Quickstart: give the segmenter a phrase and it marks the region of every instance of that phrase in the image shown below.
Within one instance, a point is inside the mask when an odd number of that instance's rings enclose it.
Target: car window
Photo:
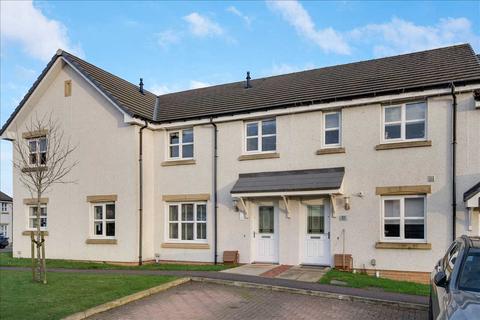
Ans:
[[[473,291],[480,292],[480,249],[476,248],[474,249],[470,249],[466,257],[459,277],[458,286],[459,290]]]
[[[456,261],[457,263],[457,259],[460,249],[460,243],[457,242],[456,241],[447,254],[445,258],[444,265],[443,269],[447,277],[447,280],[449,280],[454,268]]]

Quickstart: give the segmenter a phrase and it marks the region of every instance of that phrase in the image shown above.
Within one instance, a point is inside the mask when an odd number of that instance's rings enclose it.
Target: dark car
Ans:
[[[472,237],[462,236],[454,241],[449,248],[445,256],[439,260],[431,277],[431,287],[429,317],[431,319],[465,320],[470,319],[480,319],[480,237]]]
[[[4,235],[0,235],[0,249],[3,249],[9,245],[9,243],[8,238],[3,236]]]

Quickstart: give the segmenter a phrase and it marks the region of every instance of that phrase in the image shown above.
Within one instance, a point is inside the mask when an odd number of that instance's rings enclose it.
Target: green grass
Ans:
[[[199,264],[162,264],[164,263],[156,264],[145,264],[141,266],[123,266],[104,263],[87,262],[53,259],[46,259],[47,268],[87,269],[102,269],[137,270],[170,270],[193,271],[219,271],[233,267],[233,265],[227,265],[219,264],[215,265]],[[11,253],[0,253],[0,266],[31,267],[31,259],[25,258],[13,258]]]
[[[319,282],[323,284],[330,284],[330,280],[336,280],[346,282],[348,287],[363,288],[372,288],[381,289],[385,291],[409,294],[415,295],[428,296],[430,291],[428,285],[404,281],[397,281],[388,279],[378,278],[364,274],[346,272],[332,269],[321,278]]]
[[[2,319],[34,319],[38,320],[49,319],[60,319],[66,316],[112,300],[168,282],[174,280],[176,277],[166,276],[142,275],[111,275],[105,274],[99,275],[72,273],[47,273],[48,281],[46,285],[32,282],[31,273],[27,271],[0,270],[0,314]]]

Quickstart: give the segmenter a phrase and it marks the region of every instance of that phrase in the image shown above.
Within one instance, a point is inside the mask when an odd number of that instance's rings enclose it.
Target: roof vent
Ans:
[[[253,87],[251,85],[250,79],[251,81],[250,73],[251,72],[247,71],[246,81],[245,85],[245,89]]]
[[[139,92],[142,94],[144,94],[144,88],[143,90],[144,85],[143,82],[143,78],[140,78],[139,88]]]

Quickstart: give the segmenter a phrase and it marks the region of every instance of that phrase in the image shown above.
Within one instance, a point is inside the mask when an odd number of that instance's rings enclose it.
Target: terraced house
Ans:
[[[120,78],[64,51],[59,50],[1,130],[1,137],[8,140],[23,139],[26,121],[34,114],[53,113],[78,148],[74,154],[78,164],[70,174],[77,183],[53,188],[44,200],[44,231],[47,236],[47,256],[51,258],[134,263],[158,259],[162,261],[221,262],[224,251],[238,251],[241,263],[263,262],[293,265],[333,265],[335,254],[351,255],[354,269],[378,270],[381,276],[422,281],[455,236],[463,234],[479,235],[480,155],[480,60],[469,44],[465,44],[426,51],[258,79],[247,78],[243,81],[158,96]],[[28,195],[13,172],[14,201],[13,252],[16,257],[29,257],[31,228]],[[41,133],[27,133],[31,139],[41,139]]]

